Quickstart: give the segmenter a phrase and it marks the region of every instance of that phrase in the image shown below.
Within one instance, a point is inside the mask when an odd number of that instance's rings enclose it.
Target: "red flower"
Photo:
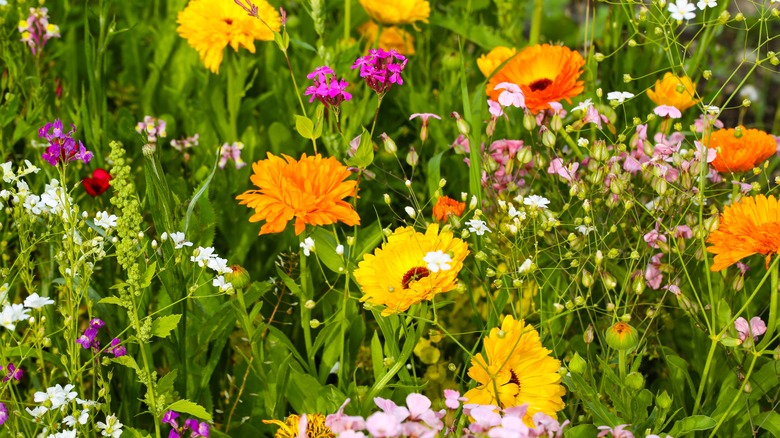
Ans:
[[[85,178],[81,181],[88,194],[94,197],[101,195],[109,188],[109,182],[112,178],[109,172],[102,168],[98,168],[93,171],[91,178]]]

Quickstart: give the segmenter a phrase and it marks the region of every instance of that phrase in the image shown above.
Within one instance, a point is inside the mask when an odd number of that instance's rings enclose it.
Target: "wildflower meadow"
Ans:
[[[432,437],[551,438],[780,437],[780,0],[0,0],[0,437],[266,437],[285,438]]]

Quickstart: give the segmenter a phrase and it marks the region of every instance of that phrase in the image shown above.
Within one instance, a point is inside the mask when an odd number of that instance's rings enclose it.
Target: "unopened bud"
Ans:
[[[523,120],[523,126],[526,130],[531,131],[536,127],[536,123],[535,116],[534,116],[528,112],[525,112]]]
[[[661,409],[666,411],[670,409],[672,405],[672,398],[668,395],[667,391],[664,391],[656,396],[656,405]]]
[[[593,325],[589,324],[586,330],[583,335],[583,339],[586,344],[591,344],[594,340],[595,331]]]
[[[575,354],[569,362],[569,370],[573,373],[581,375],[586,372],[588,367],[587,363],[579,354],[575,352]]]
[[[470,129],[468,124],[465,119],[462,118],[458,112],[452,112],[449,116],[456,119],[456,123],[459,133],[465,136],[468,136]]]
[[[582,275],[582,283],[584,287],[589,288],[593,285],[594,281],[594,278],[592,274],[588,271],[584,269],[583,268]]]
[[[555,133],[550,130],[545,130],[542,134],[542,143],[546,146],[550,148],[554,147],[556,142],[556,137]]]
[[[389,205],[391,204],[391,199],[389,195],[390,194],[385,193],[383,196],[383,199],[386,204]]]
[[[321,322],[317,319],[313,319],[311,320],[310,320],[309,324],[312,329],[316,329],[317,328],[321,325]]]
[[[311,300],[308,300],[304,303],[304,307],[309,310],[310,310],[314,309],[316,305],[315,301]]]
[[[393,140],[386,133],[382,133],[380,136],[380,140],[383,142],[384,150],[390,154],[395,154],[397,151],[397,146]]]
[[[615,277],[611,274],[607,272],[603,272],[601,275],[601,279],[604,285],[604,286],[607,290],[611,290],[615,289],[617,285],[617,281]]]
[[[229,283],[236,289],[243,289],[247,287],[251,282],[251,277],[246,269],[239,265],[230,265],[231,272],[225,275],[225,281]]]
[[[523,147],[516,152],[516,158],[519,164],[525,165],[531,162],[533,158],[533,152],[530,147]]]
[[[610,348],[617,350],[628,350],[635,347],[638,344],[639,338],[638,332],[630,325],[622,321],[616,323],[607,330],[606,335],[606,341]]]
[[[631,372],[626,376],[625,381],[626,386],[633,392],[637,392],[643,389],[645,381],[644,377],[640,373],[636,372]]]

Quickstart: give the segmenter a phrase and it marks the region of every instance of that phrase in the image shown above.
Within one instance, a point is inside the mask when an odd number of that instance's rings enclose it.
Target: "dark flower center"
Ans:
[[[417,266],[419,267],[414,267],[405,273],[402,279],[402,283],[403,289],[408,289],[412,281],[417,281],[430,275],[430,271],[425,267]]]
[[[229,18],[226,18],[223,20],[226,24],[231,25],[232,25],[233,21],[233,20]]]
[[[545,90],[548,86],[552,84],[553,81],[550,79],[545,78],[534,81],[530,84],[529,88],[533,91],[540,91]]]

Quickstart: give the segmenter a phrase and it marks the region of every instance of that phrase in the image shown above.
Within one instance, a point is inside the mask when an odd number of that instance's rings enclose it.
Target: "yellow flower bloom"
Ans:
[[[553,417],[565,406],[561,396],[565,395],[565,388],[560,384],[559,361],[550,356],[550,351],[542,346],[538,332],[521,320],[517,321],[510,315],[504,318],[501,328],[493,328],[484,342],[485,356],[480,353],[472,357],[471,366],[467,374],[479,384],[464,394],[469,403],[496,405],[504,408],[528,404],[528,409],[523,420],[531,426],[534,413],[541,412]]]
[[[418,21],[422,21],[428,24],[428,18],[430,14],[430,3],[426,0],[360,0],[360,3],[370,18],[376,22],[387,25],[413,24]]]
[[[430,224],[425,234],[416,231],[411,227],[398,228],[381,247],[375,250],[374,254],[366,254],[353,274],[360,285],[364,295],[361,299],[373,305],[381,305],[386,306],[381,315],[385,316],[405,311],[412,305],[432,298],[437,294],[454,290],[457,284],[457,276],[469,251],[464,241],[453,237],[452,231],[443,231],[439,233],[439,224]],[[428,266],[424,259],[428,253],[440,251],[451,256],[450,269],[433,271]]]
[[[711,164],[718,171],[724,173],[749,171],[774,155],[778,147],[774,137],[761,130],[745,128],[741,126],[737,128],[721,129],[714,132],[702,141],[710,148],[717,150],[717,156]]]
[[[396,26],[390,27],[383,27],[377,44],[379,48],[387,50],[394,50],[403,55],[411,56],[415,54],[414,37],[406,31]],[[369,21],[362,25],[357,29],[360,34],[367,43],[371,48],[377,40],[377,34],[379,27],[375,22]]]
[[[479,57],[476,61],[479,69],[485,77],[488,77],[505,61],[516,54],[516,49],[502,46],[497,46],[487,53]]]
[[[673,106],[682,111],[695,105],[698,101],[695,97],[696,85],[686,76],[678,76],[670,72],[666,72],[662,80],[657,80],[654,89],[646,91],[648,96],[656,105],[662,105]]]
[[[240,45],[255,54],[254,40],[272,41],[274,37],[273,31],[279,31],[281,24],[281,18],[277,10],[265,0],[253,0],[258,8],[258,14],[262,21],[250,16],[237,4],[232,0],[191,0],[185,9],[180,12],[177,19],[179,35],[186,39],[190,45],[197,50],[205,66],[214,73],[218,73],[225,47],[229,45],[237,52]]]
[[[360,224],[360,219],[352,205],[342,199],[355,194],[356,180],[346,180],[352,173],[334,157],[324,158],[320,154],[309,157],[304,153],[299,161],[285,155],[281,157],[268,153],[268,158],[252,163],[253,175],[249,178],[259,190],[249,190],[236,197],[240,203],[255,210],[255,214],[249,218],[250,222],[266,221],[258,234],[277,233],[283,231],[290,220],[295,219],[295,231],[297,236],[304,231],[306,225],[328,225],[340,221],[351,226]]]
[[[306,432],[304,435],[308,438],[335,438],[336,435],[325,424],[325,416],[316,412],[315,414],[306,414]],[[266,424],[272,424],[280,426],[273,438],[295,438],[299,436],[299,430],[301,417],[293,414],[288,416],[284,422],[277,420],[261,420]]]

